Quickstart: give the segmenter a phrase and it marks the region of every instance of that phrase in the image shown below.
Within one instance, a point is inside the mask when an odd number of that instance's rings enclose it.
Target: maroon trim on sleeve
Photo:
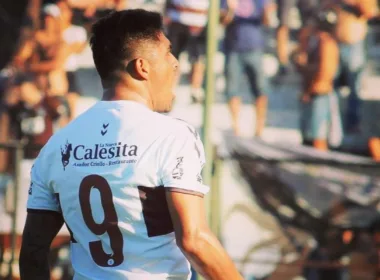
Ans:
[[[172,187],[167,187],[165,188],[167,191],[176,192],[187,194],[198,196],[203,198],[204,196],[204,194],[199,192],[185,189]]]

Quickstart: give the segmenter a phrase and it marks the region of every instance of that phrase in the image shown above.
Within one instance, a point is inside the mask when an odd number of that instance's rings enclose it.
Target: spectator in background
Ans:
[[[78,54],[82,52],[87,45],[87,35],[86,31],[83,27],[76,25],[72,25],[72,11],[71,9],[65,0],[61,0],[56,3],[61,13],[61,23],[63,39],[64,43],[69,46],[70,50],[73,53],[67,57],[64,68],[67,74],[68,86],[68,95],[67,97],[69,104],[71,115],[71,119],[76,115],[74,114],[77,100],[80,94],[80,90],[77,79],[78,61]]]
[[[64,73],[63,64],[66,58],[69,54],[62,43],[62,31],[59,18],[61,16],[59,8],[54,4],[48,4],[43,7],[42,12],[42,28],[36,32],[35,39],[35,43],[33,55],[28,66],[28,71],[34,73],[37,77],[37,81],[39,89],[46,93],[53,94],[58,94],[62,95],[67,93],[67,80]]]
[[[66,1],[70,7],[83,10],[85,15],[88,17],[92,17],[96,15],[97,10],[102,10],[106,9],[111,10],[117,10],[117,11],[126,9],[127,4],[128,0],[66,0]]]
[[[189,55],[189,59],[192,66],[190,82],[191,84],[191,97],[194,102],[201,102],[204,97],[203,83],[205,67],[204,61],[205,57],[206,27],[208,16],[209,0],[200,0],[196,1],[192,0],[167,0],[166,5],[165,17],[167,28],[167,38],[171,41],[173,54],[178,60],[181,53],[187,50]]]
[[[129,0],[65,0],[68,4],[73,10],[75,20],[76,24],[82,25],[88,31],[90,31],[91,25],[99,18],[106,15],[112,11],[117,11],[126,10]]]
[[[25,72],[25,64],[27,60],[31,55],[33,51],[33,37],[24,37],[20,39],[19,48],[16,52],[14,57],[7,67],[1,71],[3,74],[1,94],[1,102],[2,106],[0,116],[0,142],[5,143],[18,138],[18,133],[19,129],[12,127],[11,117],[15,117],[10,115],[10,108],[16,106],[21,99],[27,99],[26,102],[31,104],[35,104],[38,90],[35,85],[33,75]],[[0,149],[0,174],[11,174],[15,168],[13,167],[11,154],[7,149]]]
[[[54,4],[48,4],[43,7],[42,15],[44,28],[38,31],[35,38],[35,46],[31,62],[27,64],[27,70],[36,75],[37,86],[44,94],[60,98],[66,105],[68,107],[67,101],[68,83],[66,72],[64,68],[66,60],[72,53],[71,47],[62,40],[63,34],[61,26],[61,12],[58,6]],[[67,120],[61,119],[63,126]]]
[[[271,0],[227,0],[223,5],[223,9],[228,10],[224,14],[222,21],[226,25],[225,40],[224,40],[226,60],[225,68],[226,80],[226,94],[228,98],[229,108],[231,113],[233,129],[236,136],[240,135],[239,122],[239,115],[241,107],[241,86],[244,76],[247,75],[250,83],[250,89],[255,98],[256,123],[254,136],[261,137],[265,126],[267,110],[267,80],[262,68],[263,62],[263,54],[265,43],[265,34],[263,31],[263,25],[269,23],[269,15],[271,11]]]
[[[366,63],[365,40],[368,29],[367,23],[369,19],[377,15],[378,9],[376,0],[324,0],[324,6],[334,8],[338,15],[338,20],[335,32],[336,37],[339,43],[340,57],[340,63],[339,72],[334,86],[337,90],[343,85],[347,85],[350,90],[350,94],[348,98],[348,104],[347,111],[345,115],[345,129],[349,132],[358,132],[360,124],[359,112],[360,106],[359,92],[362,73]]]
[[[27,66],[34,50],[33,37],[25,39],[22,43],[9,68],[14,68],[13,72],[9,77],[9,81],[3,99],[4,107],[1,117],[1,142],[7,142],[11,140],[26,140],[27,144],[43,146],[54,132],[54,125],[58,122],[61,117],[67,117],[64,104],[61,99],[54,96],[48,96],[37,87],[36,78],[37,76],[27,70]],[[0,159],[1,171],[9,171],[13,169],[12,161],[7,152],[2,151]],[[33,149],[26,149],[25,158],[34,159],[37,155],[39,150]]]
[[[316,17],[316,24],[310,36],[307,41],[306,49],[299,53],[295,54],[294,60],[299,69],[303,79],[303,92],[301,96],[302,107],[301,130],[304,145],[310,145],[319,150],[328,150],[328,139],[334,119],[339,118],[339,110],[336,93],[334,91],[334,79],[339,66],[339,51],[337,42],[333,34],[338,18],[336,13],[332,10],[327,10],[318,13]],[[341,129],[338,124],[335,130]]]
[[[310,33],[308,21],[309,21],[318,8],[319,0],[277,0],[278,4],[278,10],[279,26],[277,32],[277,53],[280,64],[279,75],[284,75],[288,73],[289,51],[288,44],[289,46],[289,31],[290,21],[292,18],[290,13],[292,8],[298,7],[301,23],[301,28],[299,34],[299,48],[302,50],[305,46],[307,39],[309,33]]]

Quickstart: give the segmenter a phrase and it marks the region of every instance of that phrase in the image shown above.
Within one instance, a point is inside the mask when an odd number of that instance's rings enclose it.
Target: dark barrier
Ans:
[[[222,157],[236,160],[240,169],[240,174],[247,182],[257,202],[262,209],[272,214],[281,225],[284,233],[298,249],[305,246],[303,238],[300,233],[310,235],[319,245],[309,254],[309,258],[292,265],[307,267],[313,269],[334,267],[338,270],[344,268],[339,259],[360,248],[360,234],[373,237],[380,232],[379,224],[380,220],[379,210],[380,202],[380,165],[375,163],[371,159],[334,152],[321,152],[311,148],[298,145],[290,145],[272,144],[258,140],[249,140],[237,138],[231,136],[226,139],[227,154]],[[249,260],[248,262],[259,263],[263,260]],[[372,239],[373,250],[377,244]],[[371,268],[376,269],[376,261]],[[286,265],[281,262],[277,265]],[[357,265],[356,270],[361,270]]]

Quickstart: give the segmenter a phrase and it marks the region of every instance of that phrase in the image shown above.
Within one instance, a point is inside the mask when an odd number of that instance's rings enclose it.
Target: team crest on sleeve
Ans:
[[[63,167],[64,171],[66,167],[69,164],[71,155],[72,148],[72,144],[67,141],[63,148],[62,146],[61,149],[61,160]]]
[[[198,183],[202,184],[203,183],[203,179],[201,173],[198,173],[196,177]]]
[[[177,179],[178,180],[182,179],[183,173],[184,175],[183,162],[183,157],[178,157],[177,159],[177,163],[175,167],[172,172],[172,175],[173,179]]]

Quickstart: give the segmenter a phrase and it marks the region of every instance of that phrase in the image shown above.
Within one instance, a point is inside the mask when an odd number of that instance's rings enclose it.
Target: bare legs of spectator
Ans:
[[[373,137],[369,139],[369,143],[368,144],[370,153],[374,161],[380,162],[380,138],[374,137]]]
[[[232,124],[232,126],[235,136],[240,136],[239,119],[240,110],[241,106],[241,98],[236,96],[234,96],[230,98],[229,103],[228,103],[231,114]]]
[[[288,44],[289,40],[289,28],[286,26],[280,26],[277,31],[277,53],[280,65],[280,74],[284,74],[285,70],[285,68],[288,64],[289,60],[288,55],[289,57],[289,48]]]
[[[267,96],[263,95],[256,98],[256,103],[255,105],[256,117],[255,136],[257,137],[261,137],[264,129],[265,128],[268,102],[268,100]]]
[[[329,150],[328,149],[328,144],[327,140],[323,139],[317,139],[313,140],[313,147],[318,150],[325,151]]]
[[[256,98],[256,102],[254,106],[255,107],[256,117],[255,133],[255,137],[261,137],[266,124],[267,106],[268,101],[267,96],[260,96]],[[240,136],[241,134],[239,124],[239,116],[241,108],[241,98],[234,95],[229,101],[229,108],[231,113],[232,123],[232,127],[235,135]]]
[[[202,87],[203,83],[205,68],[205,64],[201,61],[199,60],[192,65],[191,78],[191,97],[194,103],[195,102],[202,102],[204,98],[204,91]]]

